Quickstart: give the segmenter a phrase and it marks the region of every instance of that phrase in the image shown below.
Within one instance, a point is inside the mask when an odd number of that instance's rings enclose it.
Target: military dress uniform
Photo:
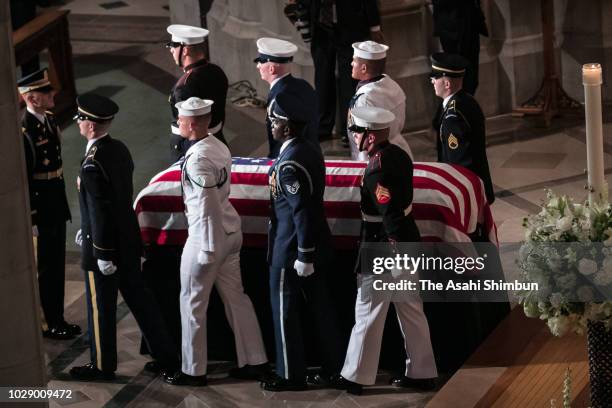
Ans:
[[[462,89],[449,97],[443,102],[434,119],[432,124],[438,135],[437,142],[438,162],[461,165],[472,171],[480,177],[484,184],[487,200],[490,204],[494,202],[495,196],[487,159],[486,148],[485,117],[478,103],[472,95]],[[467,63],[462,57],[443,53],[437,53],[432,56],[432,76],[453,75],[463,76]]]
[[[222,132],[225,120],[225,105],[228,89],[228,79],[223,70],[217,65],[210,62],[205,58],[182,68],[184,72],[173,87],[168,98],[173,119],[171,126],[170,146],[172,162],[176,162],[185,155],[192,143],[180,135],[176,122],[178,114],[176,103],[184,101],[191,97],[196,97],[213,100],[212,116],[208,131],[227,145]],[[185,46],[203,43],[208,34],[208,30],[198,27],[194,27],[174,24],[166,29],[172,36],[171,46]]]
[[[266,104],[268,112],[271,106],[271,102],[280,94],[285,93],[290,93],[299,97],[302,102],[298,107],[300,116],[307,119],[303,132],[303,138],[311,142],[314,146],[319,147],[318,130],[317,96],[315,91],[309,83],[303,79],[297,78],[288,73],[271,84]],[[296,45],[287,41],[273,38],[261,38],[257,40],[258,56],[253,62],[263,64],[267,62],[273,62],[281,64],[289,64],[293,60],[293,56],[298,49]],[[272,137],[272,133],[270,117],[269,111],[266,117],[266,126],[269,148],[268,158],[275,158],[278,156],[281,144]]]
[[[182,254],[180,271],[181,281],[180,305],[182,328],[182,372],[190,376],[204,376],[207,372],[207,308],[213,284],[217,289],[225,306],[227,319],[234,333],[238,367],[259,365],[268,362],[257,318],[251,301],[243,289],[240,268],[240,251],[242,243],[241,219],[229,200],[231,169],[231,157],[228,147],[210,134],[190,147],[182,165],[181,182],[188,225],[188,237]],[[179,110],[195,116],[209,113],[212,101],[191,98],[178,104]]]
[[[140,268],[140,257],[142,253],[142,246],[139,227],[133,207],[133,187],[132,178],[134,167],[130,152],[122,142],[107,134],[89,142],[87,151],[81,165],[78,183],[81,218],[82,254],[81,266],[85,274],[88,312],[91,363],[81,367],[73,367],[69,373],[74,377],[80,379],[112,378],[117,367],[116,321],[117,299],[119,291],[137,321],[153,357],[164,367],[171,369],[178,367],[178,357],[151,292],[145,288]],[[118,109],[110,99],[93,94],[85,94],[76,99],[79,109],[77,116],[79,120],[89,120],[95,122],[106,122],[111,121]],[[116,268],[115,272],[102,271],[99,266],[101,261],[112,262]]]
[[[383,141],[376,145],[369,153],[369,161],[362,179],[361,196],[362,225],[361,238],[362,243],[375,242],[420,242],[420,235],[412,213],[413,185],[413,164],[408,154],[396,145]],[[352,330],[345,361],[341,373],[342,377],[357,384],[368,385],[375,383],[384,325],[390,301],[379,298],[362,296],[363,285],[359,285],[355,308],[355,324]],[[423,312],[422,302],[414,297],[407,301],[393,302],[404,339],[405,348],[407,355],[405,376],[411,379],[430,379],[438,377],[430,338],[428,323]],[[389,127],[393,116],[387,111],[370,108],[353,109],[354,126],[374,130]],[[357,273],[361,272],[360,262],[357,262]],[[382,117],[375,117],[381,111],[386,112]]]
[[[337,374],[341,365],[340,357],[343,353],[338,325],[326,280],[326,269],[331,257],[331,233],[324,214],[323,199],[325,187],[325,166],[323,156],[317,147],[299,137],[293,137],[284,142],[278,157],[270,169],[269,176],[271,208],[272,208],[268,234],[268,260],[270,267],[270,293],[272,306],[276,349],[276,374],[294,385],[304,384],[306,372],[303,337],[300,319],[299,303],[303,295],[307,300],[306,304],[313,318],[319,341],[318,348],[321,354],[322,371],[328,375]],[[276,118],[280,116],[304,123],[306,119],[300,116],[299,99],[284,93],[275,99],[271,112]],[[295,268],[297,261],[307,264],[314,264],[314,273],[306,277],[299,276]],[[272,390],[276,390],[273,384],[269,384]]]
[[[383,74],[359,82],[355,94],[351,99],[347,123],[348,127],[352,126],[351,113],[352,108],[369,107],[377,107],[385,109],[395,114],[395,120],[391,123],[389,140],[404,149],[412,159],[412,153],[409,145],[401,134],[405,120],[406,96],[399,84],[387,75]],[[354,57],[369,60],[378,60],[386,58],[388,46],[371,41],[353,43]],[[348,138],[352,160],[368,161],[367,152],[360,152],[353,138]]]
[[[67,324],[64,319],[65,262],[66,220],[72,220],[66,196],[61,147],[61,132],[52,112],[48,111],[40,115],[28,107],[21,122],[24,139],[24,146],[27,169],[32,225],[38,229],[37,246],[37,265],[40,300],[47,328],[43,331],[43,336],[61,339],[70,338],[81,332],[79,326]],[[20,93],[37,92],[52,92],[53,90],[46,76],[46,70],[40,70],[18,81]]]

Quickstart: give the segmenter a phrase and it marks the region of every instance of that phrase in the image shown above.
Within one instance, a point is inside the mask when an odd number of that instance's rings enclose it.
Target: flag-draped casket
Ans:
[[[429,162],[415,162],[414,167],[414,179],[413,213],[424,241],[471,242],[470,235],[475,233],[479,227],[483,229],[491,242],[497,243],[496,229],[485,194],[482,182],[474,173],[460,166]],[[183,245],[187,236],[187,224],[181,195],[180,176],[180,166],[174,165],[153,177],[149,184],[139,194],[134,204],[141,230],[142,237],[145,244],[169,245]],[[334,238],[334,246],[339,249],[353,249],[357,247],[361,215],[359,205],[361,179],[366,163],[350,161],[326,160],[325,212]],[[265,248],[270,207],[269,202],[268,171],[272,161],[268,159],[233,158],[230,200],[242,218],[242,228],[245,246]]]

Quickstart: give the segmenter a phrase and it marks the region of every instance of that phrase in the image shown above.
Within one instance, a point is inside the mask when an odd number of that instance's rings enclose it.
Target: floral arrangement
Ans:
[[[538,290],[518,292],[519,301],[522,305],[527,316],[546,320],[549,328],[554,335],[561,336],[571,331],[581,334],[585,332],[587,321],[602,322],[608,330],[612,330],[612,302],[609,295],[612,289],[612,204],[592,205],[586,203],[576,203],[568,196],[558,196],[548,189],[547,197],[539,213],[525,218],[523,222],[525,229],[525,240],[520,249],[518,263],[523,281],[538,284]]]

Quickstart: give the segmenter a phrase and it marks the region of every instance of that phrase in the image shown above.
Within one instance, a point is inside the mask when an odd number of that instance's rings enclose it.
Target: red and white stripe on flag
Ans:
[[[490,241],[497,244],[497,232],[485,194],[482,181],[472,172],[460,166],[430,162],[415,162],[414,167],[414,178],[413,213],[424,241],[471,242],[470,236],[481,225],[487,233]],[[153,177],[149,184],[139,194],[134,204],[141,230],[142,237],[145,244],[171,245],[183,245],[187,236],[187,224],[181,194],[179,165],[174,165]],[[268,159],[234,158],[232,166],[230,200],[242,218],[242,229],[244,236],[244,245],[254,247],[265,247],[270,207],[269,202],[268,171],[272,161]],[[327,160],[326,165],[326,187],[324,201],[326,216],[337,248],[355,248],[360,230],[360,183],[365,167],[365,163],[350,161]]]

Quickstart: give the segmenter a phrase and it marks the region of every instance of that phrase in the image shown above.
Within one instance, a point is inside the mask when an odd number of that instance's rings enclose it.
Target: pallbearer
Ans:
[[[393,244],[403,242],[420,242],[420,235],[412,213],[413,179],[413,164],[407,153],[388,141],[390,126],[396,117],[390,112],[380,108],[367,107],[352,109],[352,125],[349,130],[353,133],[354,142],[360,151],[367,152],[369,159],[363,178],[361,192],[362,229],[361,243],[377,242]],[[375,383],[385,320],[390,302],[371,296],[362,296],[363,287],[359,287],[355,307],[355,320],[342,372],[341,387],[354,394],[361,394],[363,385],[370,385]],[[404,302],[394,302],[407,353],[405,375],[391,380],[394,386],[429,389],[434,387],[437,374],[427,321],[424,315],[421,301],[415,297]]]

